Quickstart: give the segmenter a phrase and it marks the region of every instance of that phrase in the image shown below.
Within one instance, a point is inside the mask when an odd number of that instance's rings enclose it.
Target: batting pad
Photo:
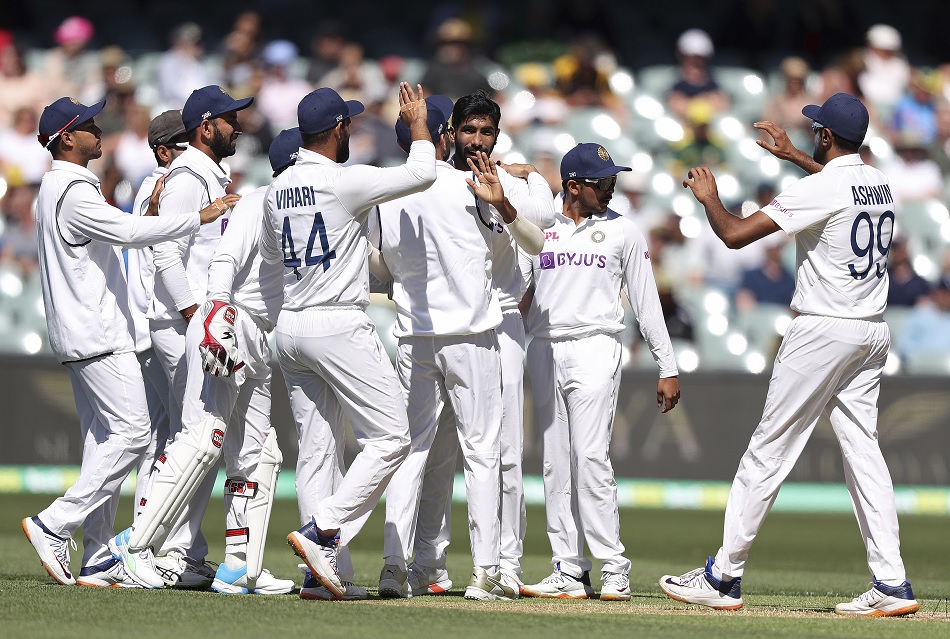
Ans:
[[[247,571],[248,587],[253,587],[254,583],[261,573],[266,536],[272,509],[277,480],[282,461],[282,455],[278,447],[276,430],[272,427],[265,438],[260,459],[248,483],[253,483],[256,487],[247,504],[247,526],[249,530],[247,552]]]
[[[128,547],[136,550],[148,547],[159,548],[191,499],[204,478],[220,458],[227,427],[223,421],[209,418],[188,429],[174,444],[166,455],[159,457],[157,467],[153,474],[155,478],[144,508],[132,528]]]

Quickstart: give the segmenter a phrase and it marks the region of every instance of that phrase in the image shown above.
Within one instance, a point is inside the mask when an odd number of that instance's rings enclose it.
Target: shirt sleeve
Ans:
[[[180,216],[175,218],[145,217],[130,215],[108,204],[92,183],[85,182],[74,186],[66,192],[61,206],[59,223],[62,229],[75,236],[129,248],[143,248],[170,239],[188,235],[200,227],[200,219],[197,213],[190,216]]]
[[[273,264],[282,262],[283,256],[281,241],[282,230],[276,226],[278,217],[274,214],[274,210],[272,197],[273,185],[267,191],[264,206],[264,211],[259,244],[259,248],[262,258],[266,263]]]
[[[625,232],[624,281],[630,303],[641,332],[659,366],[661,378],[678,376],[678,372],[670,338],[663,316],[646,241],[641,232],[630,225]]]
[[[262,233],[261,196],[248,195],[237,203],[232,212],[226,229],[211,260],[209,267],[207,298],[211,300],[232,301],[234,278],[251,258],[255,248],[259,245]]]
[[[550,228],[555,222],[555,212],[551,190],[544,178],[537,171],[529,174],[526,181],[512,176],[499,167],[499,175],[503,175],[502,182],[506,196],[518,214],[542,229]]]
[[[412,143],[409,155],[404,165],[394,167],[380,168],[367,165],[356,165],[344,168],[336,179],[334,190],[339,200],[346,210],[354,217],[360,213],[389,200],[425,190],[435,182],[436,176],[434,145],[429,141],[417,140]]]
[[[196,303],[191,282],[188,278],[184,263],[184,257],[192,241],[192,235],[186,235],[173,241],[163,242],[154,246],[154,262],[157,276],[161,279],[177,310],[182,310]],[[171,182],[166,181],[165,187],[160,197],[159,218],[165,217],[170,218],[195,213],[204,207],[204,189],[194,188],[201,185],[186,173],[182,173],[180,178]]]
[[[816,224],[828,220],[835,211],[834,203],[816,198],[814,194],[818,191],[823,193],[827,192],[824,187],[819,189],[817,180],[825,178],[819,173],[814,175],[804,177],[793,184],[760,210],[767,215],[788,235],[792,236]]]

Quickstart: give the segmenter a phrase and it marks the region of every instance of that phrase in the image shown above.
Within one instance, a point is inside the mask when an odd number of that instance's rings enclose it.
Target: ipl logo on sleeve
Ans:
[[[552,252],[543,252],[539,254],[540,266],[542,270],[554,269],[556,267],[556,263],[555,254]]]

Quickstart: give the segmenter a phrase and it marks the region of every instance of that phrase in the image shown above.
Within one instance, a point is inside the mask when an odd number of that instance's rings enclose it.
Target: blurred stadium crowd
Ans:
[[[950,374],[950,70],[950,66],[914,68],[903,54],[901,32],[883,23],[867,30],[865,42],[823,68],[812,68],[802,57],[785,57],[772,69],[716,64],[713,40],[701,29],[686,29],[676,41],[676,64],[626,69],[600,36],[587,32],[538,58],[504,64],[479,54],[473,26],[459,18],[447,18],[436,30],[431,57],[365,56],[363,46],[348,39],[343,25],[329,20],[319,24],[307,51],[288,40],[265,40],[258,12],[239,13],[219,48],[205,50],[201,26],[185,22],[171,31],[168,49],[132,55],[117,46],[89,49],[96,28],[86,17],[70,16],[55,29],[52,49],[25,48],[6,30],[0,34],[0,353],[48,352],[37,264],[33,201],[51,157],[35,138],[41,108],[64,94],[90,105],[106,96],[106,108],[95,120],[103,131],[103,157],[89,166],[101,177],[104,197],[127,211],[139,184],[156,165],[146,137],[150,117],[168,108],[180,108],[193,89],[217,82],[236,97],[256,96],[252,107],[239,113],[244,132],[235,156],[227,160],[234,192],[243,193],[271,181],[266,151],[275,132],[296,124],[297,101],[317,86],[328,86],[367,105],[366,115],[352,121],[350,162],[390,165],[404,161],[391,128],[397,117],[397,81],[421,82],[428,94],[442,93],[454,98],[484,87],[502,107],[501,131],[493,156],[506,162],[531,162],[548,178],[553,194],[560,190],[559,158],[577,142],[599,142],[634,172],[621,174],[611,208],[634,219],[649,238],[657,282],[680,369],[766,371],[791,317],[788,308],[794,286],[794,249],[783,237],[730,252],[714,237],[698,204],[679,186],[688,166],[713,166],[723,199],[735,215],[749,215],[802,175],[761,149],[751,122],[769,118],[785,128],[797,146],[810,152],[813,138],[801,108],[843,90],[862,97],[871,112],[871,127],[861,155],[888,176],[898,202],[896,234],[888,253],[891,292],[887,317],[894,345],[886,373]],[[651,356],[629,326],[629,366],[654,366]],[[384,305],[372,310],[385,341],[394,317]]]

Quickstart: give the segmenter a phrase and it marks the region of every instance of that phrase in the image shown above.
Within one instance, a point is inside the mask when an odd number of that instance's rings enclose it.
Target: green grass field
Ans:
[[[941,517],[907,516],[901,519],[903,555],[922,611],[913,617],[897,619],[854,619],[834,616],[833,605],[866,590],[869,578],[854,518],[848,515],[772,513],[757,541],[743,581],[744,610],[736,612],[718,612],[674,602],[663,596],[655,583],[663,573],[678,574],[697,566],[718,547],[723,515],[702,511],[622,510],[621,534],[634,567],[631,578],[634,595],[630,602],[526,600],[511,602],[470,602],[461,597],[470,567],[464,507],[456,507],[448,568],[456,586],[449,595],[396,601],[375,599],[375,587],[381,565],[382,513],[376,512],[351,547],[359,584],[372,588],[369,602],[306,602],[293,595],[268,597],[236,596],[168,590],[154,591],[61,587],[46,575],[20,527],[20,519],[46,507],[52,496],[0,495],[3,517],[0,526],[0,635],[11,638],[76,637],[147,639],[153,637],[260,637],[266,639],[316,637],[348,638],[406,636],[411,639],[500,636],[675,637],[939,637],[950,637],[950,552],[947,544],[950,520]],[[296,561],[283,537],[297,526],[296,503],[282,499],[275,504],[265,565],[277,575],[300,582]],[[550,572],[549,551],[542,508],[530,508],[524,563],[526,581],[538,581]],[[223,501],[213,499],[205,524],[213,561],[223,556]],[[117,527],[129,525],[132,502],[124,499]],[[81,549],[73,558],[73,569],[78,572]],[[595,566],[594,587],[599,586],[599,566]]]

